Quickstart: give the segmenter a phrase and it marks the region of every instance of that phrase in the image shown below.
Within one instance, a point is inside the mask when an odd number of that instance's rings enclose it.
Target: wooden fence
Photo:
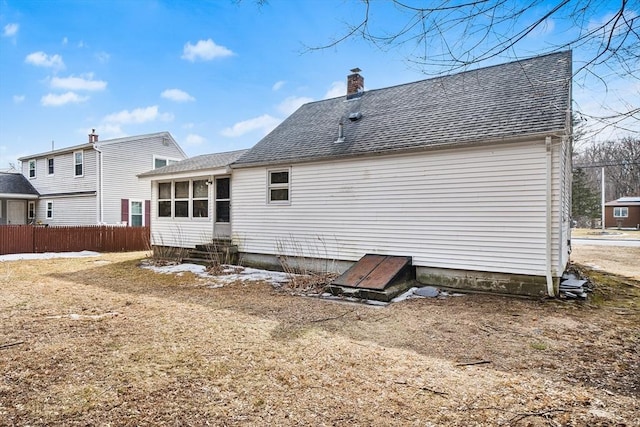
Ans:
[[[143,250],[150,248],[150,227],[96,226],[55,226],[7,225],[0,227],[0,255],[18,253],[71,252],[86,250],[101,252],[121,252]]]

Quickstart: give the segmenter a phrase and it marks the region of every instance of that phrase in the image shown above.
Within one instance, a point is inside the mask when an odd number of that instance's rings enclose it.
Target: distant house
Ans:
[[[23,157],[19,159],[22,163],[22,173],[40,194],[35,207],[34,221],[51,225],[123,224],[134,226],[150,225],[150,184],[137,180],[137,174],[185,159],[186,155],[168,132],[157,133],[100,141],[95,131],[90,134],[88,143]]]
[[[37,191],[25,177],[17,171],[11,172],[0,172],[0,225],[17,225],[26,224],[35,218],[35,205],[39,195]]]
[[[640,229],[640,197],[623,197],[605,204],[605,227],[632,228]]]
[[[231,170],[228,166],[238,159],[246,150],[198,156],[137,175],[141,180],[152,181],[151,210],[151,241],[154,246],[193,248],[198,244],[207,243],[213,238],[231,238]]]
[[[356,68],[347,79],[347,95],[303,105],[231,166],[233,170],[231,216],[233,234],[245,262],[276,264],[279,256],[324,258],[347,266],[367,254],[411,256],[419,282],[457,288],[538,296],[557,294],[559,279],[567,266],[570,246],[571,106],[572,56],[568,51],[372,91],[364,91],[364,79]]]

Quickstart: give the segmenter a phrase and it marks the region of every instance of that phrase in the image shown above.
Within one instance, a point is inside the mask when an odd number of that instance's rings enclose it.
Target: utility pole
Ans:
[[[602,233],[606,232],[605,231],[605,170],[604,165],[601,169],[601,223]]]

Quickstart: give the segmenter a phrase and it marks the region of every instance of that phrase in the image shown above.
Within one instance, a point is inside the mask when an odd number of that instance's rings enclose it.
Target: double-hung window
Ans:
[[[627,218],[628,216],[628,207],[614,207],[613,214],[614,218]]]
[[[77,151],[73,153],[74,163],[74,176],[77,177],[82,177],[83,175],[83,151]]]
[[[50,219],[53,218],[53,203],[52,201],[48,201],[46,204],[46,218]]]
[[[204,218],[208,217],[208,185],[207,180],[194,180],[192,183],[192,216],[195,218]]]
[[[143,225],[143,201],[130,201],[130,205],[129,214],[130,215],[129,222],[130,226],[139,227]]]
[[[166,158],[153,155],[153,168],[155,169],[169,165],[175,163],[179,161],[178,159]]]
[[[163,183],[159,183],[158,190],[158,217],[172,217],[172,182],[165,182]]]
[[[36,178],[36,160],[34,159],[30,160],[29,160],[28,164],[29,174],[29,178]]]
[[[189,181],[176,181],[174,184],[174,217],[189,217],[189,189],[190,185]]]
[[[53,175],[54,173],[54,158],[47,158],[47,161],[48,175]]]
[[[268,194],[267,196],[269,204],[289,204],[290,200],[290,171],[289,169],[282,170],[268,170]]]
[[[35,211],[35,201],[29,201],[28,204],[28,219],[31,220],[35,219],[36,212]]]

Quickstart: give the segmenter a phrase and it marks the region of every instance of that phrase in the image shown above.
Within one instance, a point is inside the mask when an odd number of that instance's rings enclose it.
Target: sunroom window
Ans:
[[[192,216],[195,218],[201,218],[208,217],[208,189],[207,180],[193,180],[192,203]]]

